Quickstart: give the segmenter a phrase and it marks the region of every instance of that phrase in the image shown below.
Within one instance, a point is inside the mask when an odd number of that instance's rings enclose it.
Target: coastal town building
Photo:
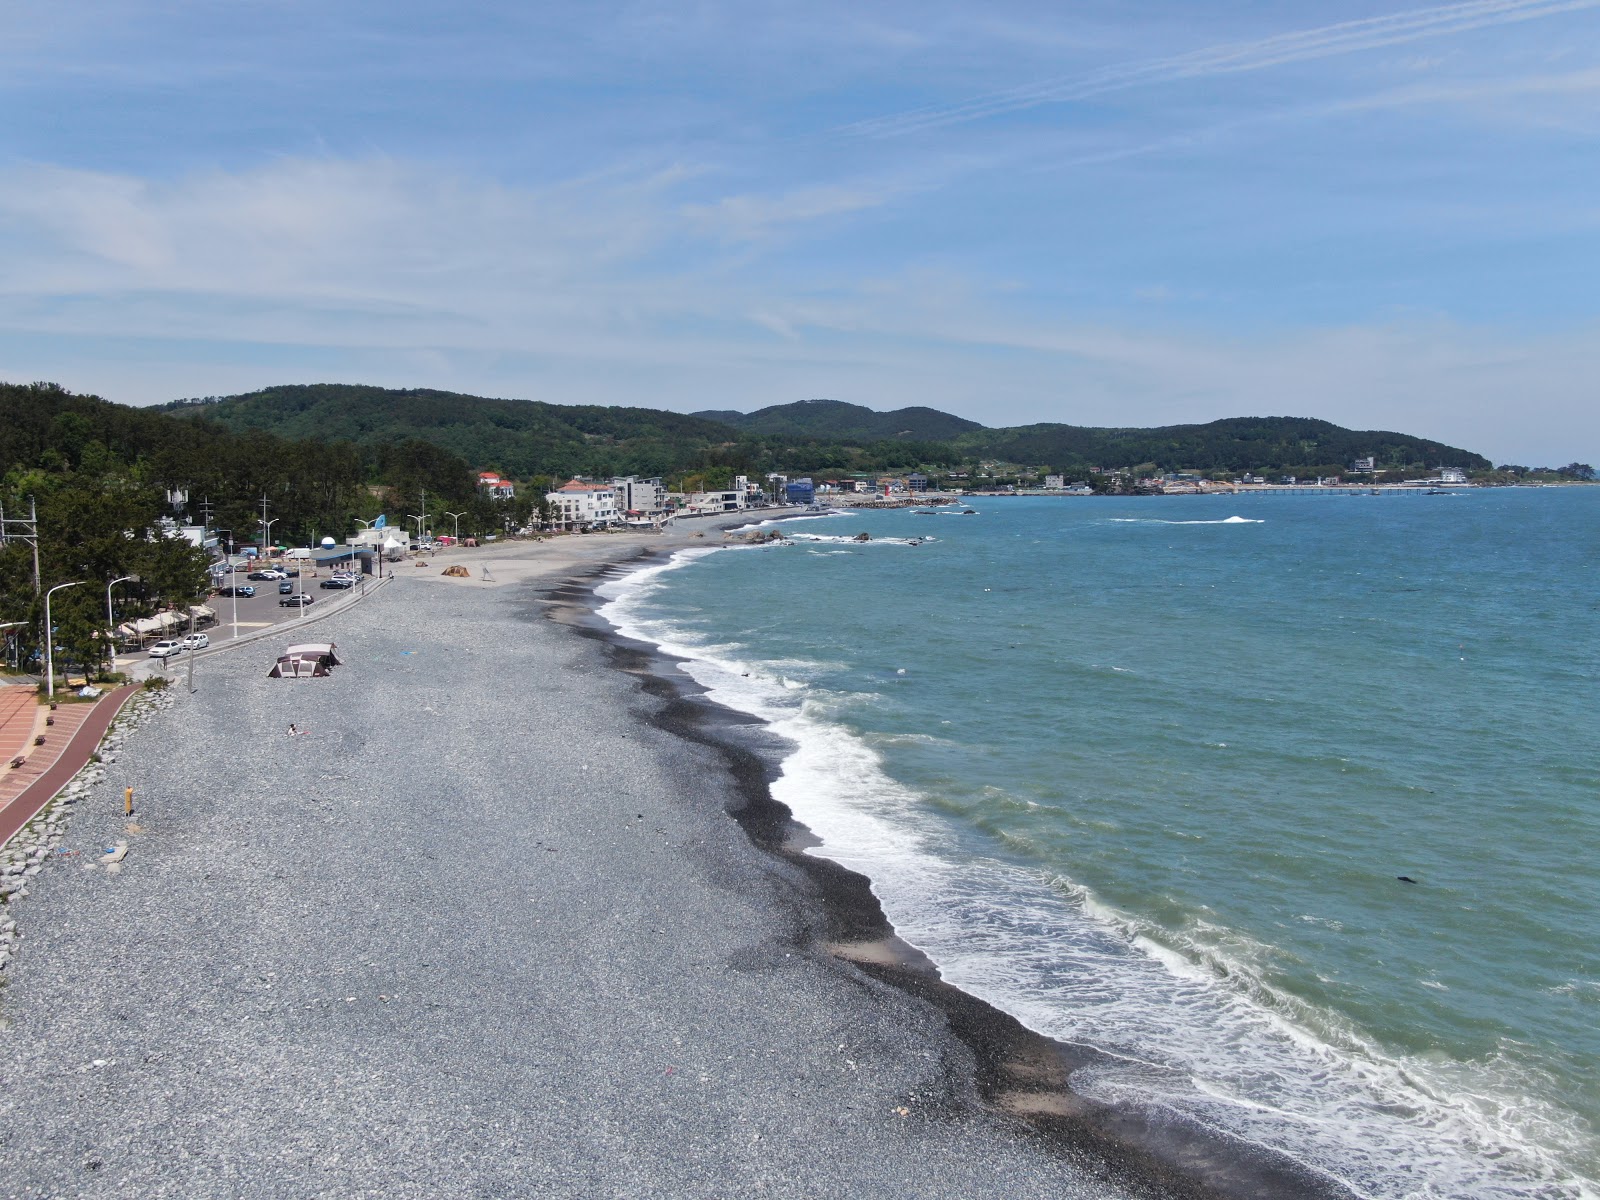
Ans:
[[[485,471],[478,474],[478,488],[492,499],[512,499],[515,494],[515,485],[509,480],[502,477],[494,472]]]
[[[602,527],[619,523],[620,515],[617,506],[617,489],[611,484],[601,484],[574,478],[557,490],[546,494],[546,500],[550,508],[550,527],[569,531],[592,527]]]
[[[625,525],[644,527],[659,527],[671,519],[668,503],[669,494],[659,477],[643,479],[636,476],[614,477],[610,483],[616,494],[616,506]]]
[[[784,489],[784,495],[790,504],[810,505],[815,502],[816,489],[811,478],[807,477],[786,482]]]
[[[1047,474],[1043,485],[1046,490],[1059,490],[1065,488],[1066,484],[1064,475],[1056,474]]]

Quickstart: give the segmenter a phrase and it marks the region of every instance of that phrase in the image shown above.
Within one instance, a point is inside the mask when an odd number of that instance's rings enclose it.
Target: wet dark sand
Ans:
[[[593,612],[600,602],[593,588],[639,564],[665,556],[645,549],[630,563],[616,564],[547,593],[560,606],[549,614],[607,645],[615,666],[638,677],[646,691],[665,702],[652,722],[679,737],[711,746],[721,753],[737,785],[741,803],[729,810],[755,847],[795,871],[803,882],[795,894],[795,945],[825,955],[936,1009],[948,1033],[971,1051],[972,1076],[950,1090],[973,1089],[985,1108],[1014,1118],[1027,1135],[1071,1161],[1098,1161],[1109,1179],[1131,1191],[1180,1200],[1298,1197],[1349,1200],[1351,1192],[1286,1157],[1158,1112],[1109,1106],[1074,1094],[1069,1081],[1073,1070],[1105,1060],[1101,1051],[1039,1035],[996,1007],[943,981],[934,962],[897,936],[865,876],[807,851],[820,843],[769,790],[786,744],[753,717],[709,701],[703,688],[650,646],[622,637]]]

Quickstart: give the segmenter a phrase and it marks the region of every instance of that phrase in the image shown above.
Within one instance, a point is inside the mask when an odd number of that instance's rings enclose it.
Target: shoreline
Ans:
[[[1260,1176],[1230,1187],[1241,1148],[1172,1144],[1176,1165],[1140,1149],[1108,1113],[1036,1112],[1071,1062],[1003,1014],[939,982],[929,964],[893,940],[866,879],[803,851],[806,833],[767,793],[772,750],[751,718],[698,701],[647,648],[610,637],[592,611],[593,584],[698,540],[594,538],[555,553],[505,552],[529,587],[497,589],[415,568],[411,579],[466,586],[393,587],[324,626],[347,663],[325,679],[267,680],[266,653],[217,656],[198,694],[181,693],[123,743],[111,768],[78,795],[58,854],[48,856],[15,917],[22,940],[0,1000],[0,1119],[9,1131],[0,1166],[12,1195],[543,1197],[920,1196],[937,1200],[1001,1193],[1019,1200],[1179,1200],[1308,1195],[1296,1180]],[[115,875],[90,852],[125,843]],[[136,788],[135,821],[123,817],[122,787]]]
[[[807,886],[793,895],[796,949],[834,962],[934,1008],[950,1034],[969,1050],[973,1067],[970,1085],[991,1114],[1016,1121],[1055,1153],[1073,1161],[1090,1154],[1108,1166],[1116,1185],[1173,1200],[1266,1200],[1271,1197],[1352,1200],[1356,1193],[1281,1153],[1187,1122],[1085,1099],[1070,1089],[1071,1072],[1107,1058],[1103,1051],[1038,1034],[996,1006],[943,980],[936,963],[900,937],[885,914],[867,876],[808,851],[821,842],[771,791],[783,739],[765,734],[765,720],[720,704],[654,646],[622,635],[598,614],[598,586],[664,560],[683,547],[646,547],[545,590],[546,617],[604,645],[615,668],[630,675],[663,706],[651,723],[679,738],[708,747],[720,754],[742,799],[739,807],[728,811],[757,851],[801,874]]]

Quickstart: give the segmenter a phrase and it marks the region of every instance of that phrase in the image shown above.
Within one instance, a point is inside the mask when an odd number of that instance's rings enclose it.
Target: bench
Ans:
[[[33,744],[35,746],[40,746],[44,745],[46,740],[45,735],[39,734],[34,737]]]
[[[14,769],[22,767],[27,761],[26,756],[18,755],[10,761],[10,768]]]

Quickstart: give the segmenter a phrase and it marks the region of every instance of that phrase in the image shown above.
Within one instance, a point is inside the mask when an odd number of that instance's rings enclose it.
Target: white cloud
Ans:
[[[886,407],[929,403],[994,425],[1050,420],[1095,424],[1154,424],[1253,414],[1309,415],[1437,437],[1506,460],[1589,459],[1600,455],[1600,413],[1590,394],[1600,370],[1600,331],[1588,327],[1536,336],[1436,319],[1249,334],[1174,328],[1158,315],[1097,323],[1042,317],[1026,291],[950,269],[910,268],[890,276],[839,265],[810,268],[806,287],[722,239],[714,213],[750,229],[856,211],[873,197],[844,190],[710,203],[687,218],[679,187],[694,170],[606,172],[537,189],[515,189],[396,163],[280,160],[247,173],[209,172],[173,184],[39,166],[0,175],[0,353],[0,378],[49,378],[119,400],[153,401],[312,378],[440,388],[576,402],[747,408],[817,395]]]

